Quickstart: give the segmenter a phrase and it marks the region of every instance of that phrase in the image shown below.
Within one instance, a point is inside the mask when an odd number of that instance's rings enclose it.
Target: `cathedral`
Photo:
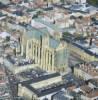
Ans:
[[[64,43],[66,42],[62,42],[49,35],[48,30],[45,28],[37,29],[33,27],[29,26],[27,27],[27,31],[25,31],[22,37],[21,42],[21,55],[26,57],[27,59],[31,59],[35,60],[35,64],[36,63],[44,70],[50,71],[54,72],[55,71],[59,72],[66,71],[66,67],[68,67],[69,49],[68,51],[67,46],[68,45]]]

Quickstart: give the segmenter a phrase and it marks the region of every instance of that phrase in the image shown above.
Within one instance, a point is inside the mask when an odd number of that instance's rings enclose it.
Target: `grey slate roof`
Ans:
[[[30,26],[27,26],[28,31],[27,31],[26,35],[30,38],[34,38],[33,37],[39,40],[40,40],[40,36],[44,37],[45,36],[49,35],[49,33],[47,29],[48,28],[45,28],[37,29],[29,25]],[[55,40],[54,38],[49,36],[49,45],[50,47],[55,49],[59,46],[60,42],[59,40]]]
[[[65,93],[61,91],[57,93],[53,96],[53,100],[70,100],[63,94]]]

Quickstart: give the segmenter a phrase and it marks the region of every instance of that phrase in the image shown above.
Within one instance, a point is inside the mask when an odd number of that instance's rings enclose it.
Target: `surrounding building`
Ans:
[[[85,92],[85,95],[82,95],[81,98],[87,100],[94,100],[98,99],[98,90],[95,89],[95,90],[92,88],[86,85],[80,87],[80,92],[81,90],[84,94]]]
[[[38,67],[38,64],[35,64],[35,61],[31,59],[27,59],[20,57],[21,58],[17,57],[16,58],[12,56],[7,56],[4,60],[5,67],[12,72],[12,73],[17,74],[24,71],[28,69],[31,69],[35,67]]]
[[[19,91],[18,94],[19,96],[23,96],[25,99],[32,100],[32,99],[35,100],[42,100],[46,98],[51,100],[52,95],[54,94],[63,88],[64,88],[65,85],[64,84],[62,81],[62,76],[61,78],[60,74],[56,73],[52,73],[54,74],[45,75],[38,77],[38,78],[25,81],[21,82],[18,87]]]
[[[81,3],[79,4],[83,3],[86,3],[86,0],[64,0],[70,3]]]
[[[85,63],[77,65],[74,67],[74,73],[76,76],[85,80],[93,79],[98,78],[98,71],[97,66],[98,62],[96,65],[96,62],[91,62],[93,63]]]
[[[13,98],[10,87],[8,77],[7,78],[6,73],[3,65],[0,64],[0,99],[3,100],[13,100]]]

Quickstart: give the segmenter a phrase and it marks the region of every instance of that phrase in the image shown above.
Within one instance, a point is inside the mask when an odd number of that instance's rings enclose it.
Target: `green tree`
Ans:
[[[7,36],[6,39],[6,41],[10,41],[10,36]]]
[[[88,3],[92,5],[97,6],[98,4],[98,0],[87,0]]]
[[[65,0],[60,0],[63,5],[65,2]]]

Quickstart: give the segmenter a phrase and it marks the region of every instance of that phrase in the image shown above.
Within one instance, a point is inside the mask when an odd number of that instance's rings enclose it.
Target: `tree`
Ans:
[[[96,20],[96,18],[92,17],[91,19],[94,23]]]
[[[65,2],[65,0],[60,0],[63,5]]]
[[[63,34],[63,38],[65,38],[71,34],[68,32],[64,32]]]
[[[92,5],[97,6],[98,4],[98,0],[87,0],[88,3]]]
[[[16,55],[16,49],[13,50],[14,55]]]
[[[7,36],[6,39],[6,41],[10,41],[10,36]]]
[[[77,18],[82,19],[83,19],[83,16],[80,16]]]
[[[44,0],[44,2],[47,2],[47,8],[48,6],[48,0]]]

